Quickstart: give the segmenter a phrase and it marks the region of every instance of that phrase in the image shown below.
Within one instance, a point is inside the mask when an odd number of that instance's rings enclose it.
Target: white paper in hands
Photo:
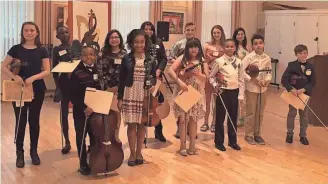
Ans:
[[[305,108],[305,104],[303,103],[306,103],[306,105],[309,98],[309,96],[308,96],[303,93],[298,96],[302,99],[302,101],[296,96],[286,90],[281,94],[281,98],[287,103],[293,106],[294,108],[304,110]]]
[[[24,84],[23,91],[22,101],[21,99],[22,87],[22,85],[14,81],[6,80],[4,80],[3,83],[3,91],[2,100],[5,101],[10,101],[18,103],[19,106],[20,99],[23,103],[24,102],[31,102],[34,96],[33,89],[33,85],[25,86]]]
[[[59,64],[51,70],[51,72],[56,73],[72,73],[74,70],[78,65],[81,61],[82,60],[75,60],[71,63],[72,62],[59,62]]]
[[[187,86],[188,90],[189,91],[185,91],[181,93],[179,93],[179,94],[174,100],[177,105],[186,112],[187,112],[196,104],[201,100],[202,96],[203,95],[190,85]]]
[[[109,112],[111,108],[112,101],[114,96],[114,93],[106,91],[97,90],[94,88],[87,88],[86,90],[84,102],[87,106],[91,108],[94,112],[107,115]]]

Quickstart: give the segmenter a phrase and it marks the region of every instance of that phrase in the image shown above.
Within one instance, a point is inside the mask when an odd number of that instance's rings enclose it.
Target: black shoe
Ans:
[[[142,165],[143,163],[143,159],[136,159],[135,161],[135,165]]]
[[[301,136],[300,141],[303,145],[309,145],[309,142],[307,138],[306,137],[302,137]]]
[[[155,129],[154,135],[155,133],[155,138],[162,142],[166,142],[166,138],[164,136],[162,132],[162,129]]]
[[[91,171],[90,167],[86,164],[82,165],[81,165],[79,170],[80,174],[85,175],[90,175]]]
[[[265,143],[264,139],[260,136],[254,136],[254,138],[255,142],[261,145],[265,145]]]
[[[293,143],[293,135],[287,135],[286,139],[286,143]]]
[[[177,131],[175,135],[176,138],[179,139],[180,139],[180,134],[178,130]]]
[[[33,165],[40,165],[40,159],[37,152],[37,149],[31,149],[30,154],[30,155],[32,162]]]
[[[24,151],[22,150],[17,150],[16,153],[16,158],[17,156],[16,161],[16,167],[19,168],[23,168],[25,166],[24,157]]]
[[[131,166],[132,167],[136,165],[136,161],[128,161],[128,166]]]
[[[66,154],[70,151],[71,147],[70,143],[66,143],[64,148],[61,150],[62,154]]]
[[[234,149],[235,150],[241,150],[240,146],[237,144],[232,144],[228,143],[228,146]]]
[[[226,147],[225,149],[224,145],[215,145],[215,147],[221,151],[226,151]]]

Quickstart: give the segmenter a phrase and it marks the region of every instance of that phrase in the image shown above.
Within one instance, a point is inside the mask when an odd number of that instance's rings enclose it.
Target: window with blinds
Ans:
[[[1,23],[0,30],[0,61],[3,61],[9,49],[14,45],[20,43],[20,33],[22,24],[27,21],[34,21],[34,1],[0,1],[0,25]]]

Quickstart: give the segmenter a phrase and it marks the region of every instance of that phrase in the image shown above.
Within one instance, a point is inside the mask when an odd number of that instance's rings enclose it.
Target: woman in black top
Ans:
[[[118,89],[119,80],[120,68],[123,56],[127,53],[124,47],[123,40],[121,34],[118,30],[112,29],[114,30],[109,31],[105,39],[104,46],[101,51],[101,55],[97,65],[97,68],[99,72],[101,77],[103,78],[105,82],[104,87],[105,90],[113,92],[115,94],[117,93]],[[119,130],[120,125],[121,121],[121,114],[119,111],[115,111],[119,119],[118,122],[118,129],[116,130]],[[117,106],[117,104],[112,104],[113,108]],[[118,131],[116,133],[118,138]]]
[[[17,154],[16,166],[20,168],[24,167],[24,153],[23,146],[25,134],[25,129],[27,121],[29,121],[30,137],[30,155],[32,160],[32,164],[36,165],[40,165],[40,159],[37,152],[38,142],[40,130],[39,122],[40,118],[40,113],[45,94],[46,87],[43,78],[50,74],[50,67],[49,56],[46,48],[41,46],[40,37],[40,32],[38,26],[33,22],[26,22],[22,24],[21,33],[21,43],[12,47],[8,52],[6,57],[1,66],[2,72],[17,82],[26,85],[33,85],[34,99],[30,102],[24,105],[21,110],[21,116],[18,128],[17,130],[18,119],[20,108],[13,103],[14,110],[16,118],[16,126],[15,131],[17,131],[16,148],[16,156]],[[14,59],[18,59],[29,64],[27,67],[21,68],[18,75],[14,75],[7,67],[12,63]]]
[[[156,53],[156,58],[155,58],[157,62],[156,76],[157,78],[161,78],[162,74],[164,71],[166,67],[167,63],[167,59],[165,51],[165,47],[164,47],[163,43],[159,37],[158,39],[155,33],[155,27],[150,21],[146,21],[141,25],[141,29],[145,31],[146,33],[150,38],[152,44],[150,50],[152,50],[153,49]],[[161,121],[156,127],[155,125],[155,130],[154,134],[156,139],[160,140],[162,142],[166,142],[166,138],[164,136],[162,132],[163,126]],[[162,94],[161,93],[160,99],[164,101],[164,98]],[[151,53],[153,57],[155,53],[152,53],[151,51]]]

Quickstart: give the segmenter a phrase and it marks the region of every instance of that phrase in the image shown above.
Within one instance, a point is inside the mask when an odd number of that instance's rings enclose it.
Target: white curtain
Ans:
[[[202,31],[201,42],[204,43],[210,41],[211,41],[211,30],[214,25],[221,25],[223,28],[227,39],[231,37],[231,12],[232,14],[231,7],[231,1],[203,1],[202,22]]]
[[[6,54],[11,47],[16,44],[20,43],[20,33],[22,24],[26,21],[34,21],[34,1],[0,1],[0,20],[1,18],[0,26],[1,24],[0,33],[0,61],[2,61],[6,55]]]
[[[112,11],[111,28],[119,30],[122,35],[124,42],[126,42],[126,39],[129,32],[134,29],[139,29],[141,25],[144,21],[149,21],[149,1],[112,1]]]

